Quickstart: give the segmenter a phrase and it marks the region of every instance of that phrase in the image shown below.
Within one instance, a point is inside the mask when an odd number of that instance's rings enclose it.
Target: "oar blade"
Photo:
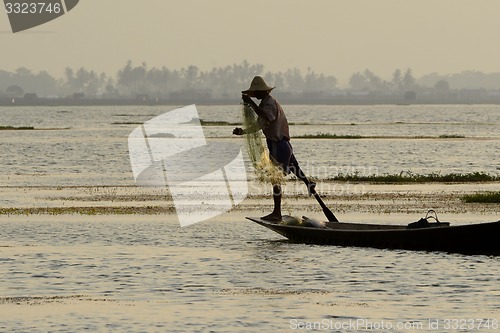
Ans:
[[[339,222],[339,221],[335,216],[331,210],[325,205],[318,193],[314,190],[313,189],[312,193],[322,208],[324,213],[327,218],[329,222]]]
[[[329,222],[339,222],[339,221],[335,216],[332,211],[327,208],[324,208],[323,211]]]

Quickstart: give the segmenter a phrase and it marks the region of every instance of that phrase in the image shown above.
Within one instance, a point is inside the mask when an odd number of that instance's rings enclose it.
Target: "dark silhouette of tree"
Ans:
[[[17,69],[16,68],[15,72],[8,75],[3,74],[1,79],[7,80],[4,84],[5,86],[16,85],[22,87],[25,92],[30,93],[36,93],[40,95],[56,95],[59,89],[58,82],[50,75],[46,71],[42,71],[36,74],[30,70],[24,67],[21,67]]]
[[[161,69],[153,68],[148,71],[146,75],[146,80],[150,83],[152,92],[154,96],[159,97],[165,97],[169,88],[172,78],[173,80],[171,71],[168,68],[164,67]]]
[[[6,92],[9,97],[20,97],[24,95],[24,91],[20,86],[16,85],[12,85],[8,87],[7,86]]]
[[[284,75],[285,76],[286,88],[287,90],[296,91],[303,91],[305,88],[305,80],[302,75],[299,69],[295,68],[286,71]]]
[[[98,74],[92,70],[88,70],[82,67],[77,70],[76,73],[73,69],[69,67],[65,69],[64,77],[65,75],[65,82],[63,83],[64,91],[65,95],[71,95],[75,93],[82,93],[86,96],[90,97],[94,97],[105,92],[107,85],[112,84],[108,79],[105,73]]]
[[[353,74],[352,74],[349,80],[349,87],[354,90],[368,90],[369,88],[369,83],[366,77],[362,74],[358,72],[357,72]]]
[[[196,66],[191,65],[186,69],[181,71],[182,76],[184,77],[185,81],[186,88],[195,88],[197,82],[199,78],[199,68]]]
[[[444,80],[440,80],[435,84],[434,89],[437,95],[448,95],[450,91],[450,87],[448,82]]]
[[[376,75],[372,72],[367,69],[362,73],[358,72],[353,74],[350,78],[349,85],[351,89],[358,90],[383,91],[387,90],[389,84]]]
[[[0,89],[4,89],[12,83],[12,73],[2,70],[0,70]]]
[[[416,81],[413,76],[412,73],[411,69],[408,68],[403,77],[402,82],[402,86],[404,90],[409,91],[416,89]]]
[[[66,92],[64,93],[69,94],[75,92],[79,89],[76,88],[76,82],[73,69],[66,67],[64,72],[65,80],[64,87],[66,90]]]
[[[400,69],[396,69],[393,74],[391,82],[392,88],[392,89],[396,91],[400,91],[401,90],[403,85],[402,82],[403,78],[402,77],[402,73]]]
[[[322,74],[318,74],[309,69],[305,77],[297,68],[277,73],[265,72],[262,64],[251,64],[245,60],[240,64],[234,64],[229,66],[214,68],[209,71],[202,71],[196,66],[192,65],[180,70],[171,70],[165,67],[148,69],[145,64],[135,67],[129,60],[124,67],[117,72],[117,87],[126,95],[131,96],[137,93],[148,93],[152,95],[166,97],[178,91],[193,90],[204,90],[211,91],[214,97],[224,97],[237,96],[242,90],[247,88],[252,77],[256,75],[263,75],[266,81],[284,91],[301,91],[305,90],[324,91],[335,89],[337,84],[337,79],[333,76],[326,76]]]
[[[135,88],[135,84],[132,72],[133,72],[132,67],[132,62],[130,59],[126,64],[124,68],[118,71],[117,76],[117,83],[120,88],[123,89],[126,94],[130,94],[131,91]]]
[[[173,69],[165,66],[149,68],[145,62],[135,66],[130,60],[112,76],[84,68],[66,68],[63,77],[56,79],[44,70],[36,73],[25,67],[21,67],[12,72],[0,70],[0,94],[5,98],[17,91],[13,87],[18,86],[25,93],[33,93],[40,97],[55,96],[70,96],[76,93],[82,93],[88,97],[134,97],[138,94],[146,94],[158,98],[169,98],[173,96],[211,96],[215,98],[238,99],[241,90],[247,89],[254,75],[263,75],[267,83],[275,87],[286,96],[298,97],[306,96],[319,96],[337,89],[337,79],[332,75],[325,75],[308,68],[304,74],[298,68],[291,68],[284,71],[274,72],[266,70],[263,64],[252,64],[245,60],[240,63],[203,70],[194,65],[179,69]],[[500,89],[500,73],[487,74],[476,71],[466,71],[449,75],[429,74],[417,80],[413,75],[412,71],[409,67],[406,71],[395,70],[387,81],[368,69],[352,74],[349,80],[349,89],[360,91],[361,90],[372,92],[365,101],[375,97],[377,101],[390,101],[391,95],[398,99],[417,100],[422,96],[449,95],[444,101],[449,101],[453,98],[460,98],[460,89]],[[450,85],[455,89],[451,95]],[[407,91],[414,94],[406,96]],[[497,96],[493,94],[484,96]],[[342,93],[335,95],[340,97]]]
[[[366,78],[369,84],[370,90],[375,91],[383,91],[387,89],[387,84],[379,77],[369,70],[367,68],[364,73],[364,75]]]

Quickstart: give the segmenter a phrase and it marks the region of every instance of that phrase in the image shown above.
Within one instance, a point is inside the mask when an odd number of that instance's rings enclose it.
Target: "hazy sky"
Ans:
[[[500,46],[498,34],[500,30],[500,0],[256,0],[252,1],[230,0],[80,0],[78,6],[62,17],[39,27],[16,34],[11,33],[6,13],[0,13],[0,69],[11,70],[24,66],[36,71],[44,69],[57,76],[61,76],[65,67],[84,67],[113,74],[130,59],[136,64],[146,62],[149,67],[167,67],[177,69],[193,64],[204,70],[240,62],[246,59],[251,63],[262,63],[267,70],[278,71],[296,67],[305,72],[309,66],[314,71],[334,75],[344,83],[352,73],[368,68],[387,80],[396,68],[411,68],[416,77],[433,72],[444,74],[470,70],[489,72],[500,72]]]

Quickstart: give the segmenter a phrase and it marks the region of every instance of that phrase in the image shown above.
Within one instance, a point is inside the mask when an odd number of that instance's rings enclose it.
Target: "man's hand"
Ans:
[[[250,96],[246,94],[242,94],[242,98],[244,102],[248,104],[252,104],[254,103]]]
[[[244,129],[240,128],[236,128],[233,130],[233,134],[236,135],[241,135],[245,134],[245,133]]]

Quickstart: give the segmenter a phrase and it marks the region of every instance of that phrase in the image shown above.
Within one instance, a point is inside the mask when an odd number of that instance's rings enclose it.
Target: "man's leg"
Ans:
[[[284,141],[276,142],[268,141],[268,146],[270,151],[270,155],[274,157],[278,164],[280,164],[286,173],[293,172],[298,178],[304,182],[307,187],[309,194],[315,194],[315,189],[316,183],[309,180],[305,175],[301,169],[296,158],[293,153],[293,149],[291,143],[288,141]]]
[[[274,208],[272,213],[261,218],[264,220],[277,221],[281,221],[282,219],[281,210],[281,206],[282,190],[280,185],[279,184],[277,185],[273,185],[273,196]]]
[[[313,194],[315,193],[315,189],[316,183],[313,182],[309,180],[301,169],[294,155],[292,154],[290,162],[290,171],[292,171],[298,178],[304,182],[308,189],[309,194]]]

